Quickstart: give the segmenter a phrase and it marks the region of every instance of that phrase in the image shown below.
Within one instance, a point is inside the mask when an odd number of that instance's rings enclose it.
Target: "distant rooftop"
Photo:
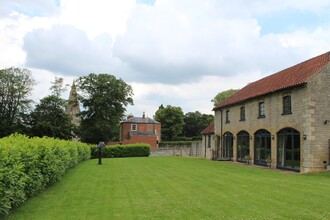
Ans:
[[[141,123],[146,124],[160,124],[160,122],[158,122],[148,117],[145,117],[145,113],[143,113],[142,117],[134,117],[133,115],[129,115],[126,120],[121,122],[122,123],[136,123],[143,124]]]
[[[205,135],[208,134],[213,134],[214,132],[214,122],[211,122],[208,127],[204,129],[201,133]]]

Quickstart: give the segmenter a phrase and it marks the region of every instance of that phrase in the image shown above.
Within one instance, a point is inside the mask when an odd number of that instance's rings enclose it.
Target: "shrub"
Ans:
[[[26,201],[30,197],[41,191],[47,186],[61,179],[66,170],[74,166],[79,162],[90,158],[90,148],[87,144],[76,142],[67,141],[49,138],[29,138],[25,136],[17,134],[15,134],[8,137],[0,139],[0,217],[9,213],[11,209],[18,206]]]
[[[109,158],[116,157],[114,158],[123,157],[148,157],[150,153],[150,145],[148,144],[128,144],[126,145],[116,145],[106,146],[106,147],[102,149],[102,157],[105,158]],[[98,158],[98,153],[96,150],[96,146],[92,146],[94,147],[91,147],[91,157],[94,158]]]

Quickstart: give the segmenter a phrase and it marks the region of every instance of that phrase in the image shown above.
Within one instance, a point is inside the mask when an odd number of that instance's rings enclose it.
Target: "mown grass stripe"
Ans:
[[[69,171],[62,181],[55,184],[45,192],[29,201],[7,219],[51,219],[174,219],[330,219],[330,171],[318,174],[290,174],[238,164],[212,161],[196,158],[168,157],[151,157],[149,158],[135,158],[103,159],[103,165],[97,165],[97,160],[85,161]]]

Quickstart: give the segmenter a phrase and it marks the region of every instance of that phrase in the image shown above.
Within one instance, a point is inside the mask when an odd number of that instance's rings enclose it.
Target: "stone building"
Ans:
[[[264,78],[249,84],[222,102],[214,108],[215,116],[214,132],[216,136],[216,157],[220,160],[230,160],[244,162],[249,159],[253,164],[264,166],[268,163],[273,168],[292,170],[304,173],[309,172],[325,170],[330,160],[329,146],[330,142],[330,94],[329,90],[330,84],[330,52],[323,54]]]
[[[215,157],[214,153],[215,153],[216,139],[216,137],[214,133],[214,122],[212,122],[201,132],[202,136],[202,147],[204,150],[204,152],[205,158],[212,159],[216,158]]]
[[[126,120],[121,122],[120,125],[120,143],[125,144],[141,143],[145,143],[149,144],[153,148],[157,148],[158,144],[161,140],[161,124],[158,122],[150,118],[146,117],[145,118],[145,113],[143,113],[142,117],[134,117],[133,115],[129,115]]]

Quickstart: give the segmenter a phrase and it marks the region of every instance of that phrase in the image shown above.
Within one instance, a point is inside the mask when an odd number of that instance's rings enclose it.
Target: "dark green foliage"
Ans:
[[[31,138],[21,135],[15,134],[0,140],[0,217],[7,214],[14,208],[22,204],[30,197],[36,194],[42,190],[47,186],[61,179],[66,170],[76,165],[81,161],[90,158],[90,148],[88,145],[81,143],[48,138]]]
[[[102,141],[106,142],[118,138],[120,121],[123,117],[126,110],[126,106],[134,103],[132,98],[133,92],[131,86],[125,83],[123,80],[119,79],[112,75],[106,74],[96,74],[92,73],[87,76],[78,78],[77,86],[80,91],[79,101],[81,102],[84,108],[80,115],[81,117],[81,123],[79,131],[79,134],[83,142],[92,143],[98,143]]]
[[[183,131],[182,133],[183,137],[199,137],[200,139],[202,138],[201,131],[207,127],[214,119],[214,117],[213,115],[203,114],[198,111],[194,112],[189,112],[185,114],[184,119],[184,124]]]
[[[35,83],[31,76],[30,70],[17,68],[11,67],[13,68],[4,69],[0,70],[0,137],[7,136],[18,131],[26,132],[25,125],[26,116],[30,109],[30,105],[32,101],[28,99],[28,96],[32,90]]]
[[[56,77],[54,82],[50,89],[52,93],[52,95],[47,96],[40,100],[40,102],[31,114],[30,122],[31,126],[31,136],[35,136],[42,137],[44,136],[58,138],[68,140],[72,138],[73,134],[74,126],[71,122],[71,118],[65,111],[65,107],[67,101],[61,98],[61,93],[65,91],[65,87],[63,85],[63,78],[58,78]]]
[[[63,139],[67,140],[71,139],[74,127],[69,116],[64,112],[65,105],[65,101],[59,97],[54,95],[50,95],[40,100],[40,103],[36,106],[35,110],[31,114],[31,135],[41,137],[45,136]]]
[[[155,116],[155,120],[161,123],[161,134],[162,140],[168,141],[175,140],[182,132],[184,123],[183,118],[184,120],[184,115],[182,110],[180,107],[176,107],[169,105],[165,107],[162,106],[156,111]]]
[[[150,145],[146,144],[129,144],[125,145],[116,145],[108,146],[102,149],[102,157],[105,158],[109,158],[128,157],[148,157],[150,153]],[[98,151],[96,151],[96,146],[92,146],[94,147],[91,147],[91,152],[92,158],[98,158]]]

